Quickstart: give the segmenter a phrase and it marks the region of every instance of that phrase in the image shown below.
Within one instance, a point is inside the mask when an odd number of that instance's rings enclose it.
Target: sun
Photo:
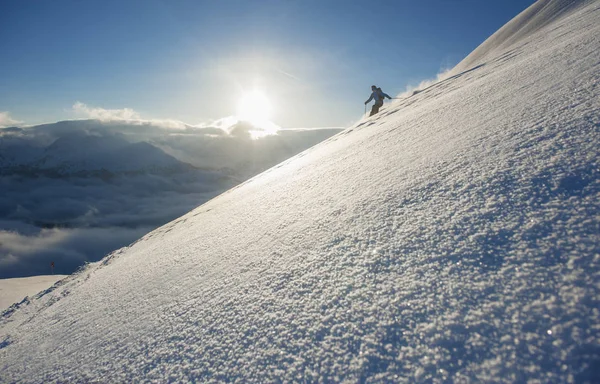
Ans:
[[[248,91],[243,94],[238,103],[237,110],[237,116],[240,120],[249,122],[253,124],[258,125],[268,122],[271,117],[271,112],[272,108],[270,102],[263,92],[256,90]]]

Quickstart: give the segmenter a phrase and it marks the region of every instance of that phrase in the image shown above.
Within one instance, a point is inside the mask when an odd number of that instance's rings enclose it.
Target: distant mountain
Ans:
[[[62,137],[45,150],[43,158],[39,160],[38,166],[43,169],[58,169],[70,173],[85,171],[92,171],[105,170],[112,173],[133,172],[159,172],[165,169],[190,169],[190,165],[179,161],[151,144],[144,142],[131,143],[119,136],[97,136],[89,135],[84,137],[70,136]]]
[[[249,135],[230,135],[222,129],[212,127],[200,128],[188,126],[176,128],[149,123],[116,121],[74,120],[41,125],[27,128],[10,128],[0,129],[0,174],[72,176],[101,172],[113,174],[174,171],[181,172],[195,168],[206,171],[223,173],[244,180],[312,146],[341,131],[334,128],[306,130],[281,130],[278,134],[252,140]]]
[[[177,172],[198,170],[191,165],[180,161],[158,148],[147,142],[132,142],[124,135],[119,133],[90,131],[84,131],[64,132],[60,133],[56,139],[47,146],[42,146],[45,141],[20,135],[14,136],[2,135],[2,154],[0,158],[0,174],[9,175],[38,176],[42,175],[53,176],[91,176],[99,173],[115,175],[126,174]]]

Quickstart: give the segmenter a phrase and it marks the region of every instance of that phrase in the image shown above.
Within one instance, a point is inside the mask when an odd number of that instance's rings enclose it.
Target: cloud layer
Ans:
[[[81,102],[77,102],[72,106],[72,110],[81,117],[100,120],[104,121],[115,120],[127,120],[140,119],[140,115],[136,112],[130,108],[116,109],[107,109],[95,107],[90,107],[85,104]]]
[[[16,125],[23,123],[22,122],[12,118],[9,112],[5,111],[4,112],[0,112],[0,128],[8,127]]]
[[[0,278],[27,276],[48,273],[50,262],[55,262],[55,273],[69,274],[84,263],[98,260],[111,251],[129,244],[151,230],[178,217],[237,184],[340,131],[339,129],[276,131],[258,138],[251,133],[262,129],[231,118],[203,127],[185,125],[175,126],[166,122],[122,119],[137,115],[121,109],[113,114],[88,108],[81,107],[106,118],[102,120],[74,120],[21,129],[1,129],[2,151],[0,155],[0,191]]]

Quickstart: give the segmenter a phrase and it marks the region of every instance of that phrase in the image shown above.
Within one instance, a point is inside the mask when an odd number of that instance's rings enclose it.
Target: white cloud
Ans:
[[[96,261],[109,252],[130,243],[154,228],[150,227],[137,228],[110,227],[106,228],[43,229],[36,233],[23,234],[0,229],[0,278],[46,274],[51,261],[56,262],[56,272],[64,274],[71,273],[87,261]]]
[[[22,123],[22,121],[16,120],[11,117],[9,112],[5,111],[6,112],[0,112],[0,128],[2,128],[17,125]]]
[[[72,105],[72,111],[79,117],[98,120],[105,122],[123,121],[130,125],[151,125],[163,128],[183,130],[187,128],[216,128],[221,130],[228,135],[233,136],[247,135],[254,139],[276,134],[281,128],[273,122],[267,121],[258,124],[240,120],[237,116],[230,116],[200,124],[192,125],[176,120],[170,119],[142,119],[140,114],[134,110],[129,108],[117,109],[106,109],[99,107],[93,107],[79,101]]]
[[[134,110],[129,108],[115,109],[106,109],[99,107],[92,107],[79,101],[72,105],[72,111],[79,117],[94,119],[102,121],[125,121],[129,124],[134,125],[155,125],[163,128],[176,129],[184,129],[191,126],[180,121],[171,119],[142,119],[139,113]]]
[[[139,120],[141,115],[132,109],[128,108],[118,109],[106,109],[98,107],[90,107],[84,103],[77,101],[72,107],[72,109],[77,115],[89,118],[96,119],[104,121],[117,120]]]
[[[281,127],[272,122],[268,121],[257,123],[253,123],[241,120],[235,116],[230,116],[223,118],[206,123],[197,125],[196,128],[216,128],[220,129],[225,133],[231,136],[236,136],[236,137],[249,135],[250,138],[255,139],[277,134],[277,132],[281,130]]]
[[[206,123],[202,123],[197,125],[198,128],[217,128],[221,129],[226,132],[228,132],[229,128],[233,126],[240,121],[234,116],[229,116],[219,119],[210,121]]]
[[[54,246],[64,241],[66,237],[65,232],[57,229],[42,229],[37,236],[24,236],[16,232],[0,230],[0,246],[3,252],[0,252],[1,255],[6,251],[10,254],[31,254],[37,251],[44,250]],[[0,255],[0,266],[4,263],[3,259]]]

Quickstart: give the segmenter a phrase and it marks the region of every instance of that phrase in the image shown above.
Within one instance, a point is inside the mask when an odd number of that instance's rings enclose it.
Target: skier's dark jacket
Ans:
[[[383,92],[381,89],[382,88],[376,88],[372,93],[370,97],[365,103],[366,104],[370,102],[371,100],[375,100],[375,102],[377,102],[384,99],[386,97],[389,99],[391,99],[391,97]]]

